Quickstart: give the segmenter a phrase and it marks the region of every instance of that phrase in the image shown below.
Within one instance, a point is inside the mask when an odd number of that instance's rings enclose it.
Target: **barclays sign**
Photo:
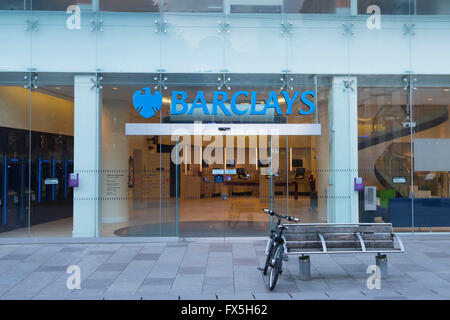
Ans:
[[[282,91],[281,95],[286,103],[286,112],[282,112],[279,101],[279,94],[275,91],[271,91],[267,97],[264,97],[265,104],[257,104],[261,99],[258,95],[258,91],[238,91],[230,97],[227,92],[221,91],[213,91],[212,107],[208,105],[203,91],[198,91],[192,103],[187,103],[188,94],[184,91],[172,91],[170,112],[172,115],[193,114],[195,110],[199,110],[206,115],[217,115],[219,111],[225,116],[238,115],[265,115],[268,110],[272,110],[279,115],[291,115],[295,114],[308,115],[313,113],[316,108],[315,104],[310,99],[315,97],[315,91],[294,92],[291,97],[287,91]],[[151,93],[150,87],[146,87],[141,90],[136,91],[133,95],[133,106],[140,115],[145,118],[151,118],[161,109],[163,98],[160,92]],[[250,104],[240,104],[236,102],[241,98],[246,98],[250,100]],[[303,105],[294,110],[294,103],[299,100]]]

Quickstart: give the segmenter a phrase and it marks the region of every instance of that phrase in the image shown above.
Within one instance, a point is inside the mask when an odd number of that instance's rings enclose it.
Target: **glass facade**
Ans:
[[[447,53],[450,49],[450,3],[445,0],[423,1],[415,0],[375,1],[355,0],[312,1],[306,0],[204,0],[200,1],[156,0],[115,1],[111,0],[8,0],[0,2],[0,237],[115,236],[139,237],[164,236],[199,237],[264,236],[272,222],[261,210],[266,207],[301,218],[303,222],[391,222],[398,231],[450,231],[450,128],[448,116],[450,101],[450,73]],[[289,133],[183,134],[170,134],[163,128],[194,127],[200,123],[206,128],[278,128]],[[162,98],[160,107],[151,118],[144,117],[132,97],[146,94],[145,87]],[[179,115],[173,108],[174,92],[185,92],[183,100],[192,111]],[[300,132],[309,125],[320,125],[320,135]],[[314,105],[312,113],[299,95],[305,92],[313,92],[307,99]],[[140,126],[152,132],[131,133],[126,129]],[[251,114],[250,110],[270,106],[262,115]],[[359,190],[354,179],[361,177],[364,185]],[[230,110],[234,95],[236,110]],[[205,156],[215,159],[209,164]],[[289,101],[298,92],[297,100]]]

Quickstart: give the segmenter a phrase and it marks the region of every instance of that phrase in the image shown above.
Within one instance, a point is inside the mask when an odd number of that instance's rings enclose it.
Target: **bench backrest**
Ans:
[[[288,250],[299,249],[323,249],[322,238],[324,241],[327,249],[339,249],[362,250],[362,243],[366,249],[390,249],[394,248],[393,230],[391,223],[378,223],[374,224],[285,224],[287,228],[282,232],[287,241]]]

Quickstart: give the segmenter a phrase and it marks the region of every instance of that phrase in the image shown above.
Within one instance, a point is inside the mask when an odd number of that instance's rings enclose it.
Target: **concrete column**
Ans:
[[[102,151],[101,200],[101,223],[120,223],[128,221],[128,160],[129,154],[127,137],[124,132],[125,124],[128,119],[129,110],[128,105],[122,101],[106,100],[102,107]]]
[[[348,77],[338,76],[333,78],[330,94],[328,110],[329,114],[329,151],[330,171],[328,191],[327,214],[328,223],[358,223],[358,192],[354,190],[354,178],[358,176],[358,153],[357,98],[357,77]]]
[[[73,237],[94,237],[98,236],[99,226],[98,222],[99,212],[99,174],[101,159],[101,98],[100,89],[93,87],[92,79],[96,79],[95,73],[86,75],[75,75],[74,86],[74,172],[79,174],[79,187],[74,189],[73,218]]]

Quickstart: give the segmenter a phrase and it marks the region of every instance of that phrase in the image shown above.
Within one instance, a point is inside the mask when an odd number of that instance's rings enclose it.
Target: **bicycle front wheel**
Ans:
[[[263,274],[266,275],[267,275],[268,268],[270,264],[275,250],[274,249],[274,241],[273,239],[269,239],[270,242],[268,246],[268,250],[265,265],[263,270]]]
[[[282,262],[283,248],[282,244],[278,244],[277,246],[270,265],[271,268],[269,276],[269,290],[272,290],[271,291],[275,288],[279,274],[281,273],[282,266]]]

